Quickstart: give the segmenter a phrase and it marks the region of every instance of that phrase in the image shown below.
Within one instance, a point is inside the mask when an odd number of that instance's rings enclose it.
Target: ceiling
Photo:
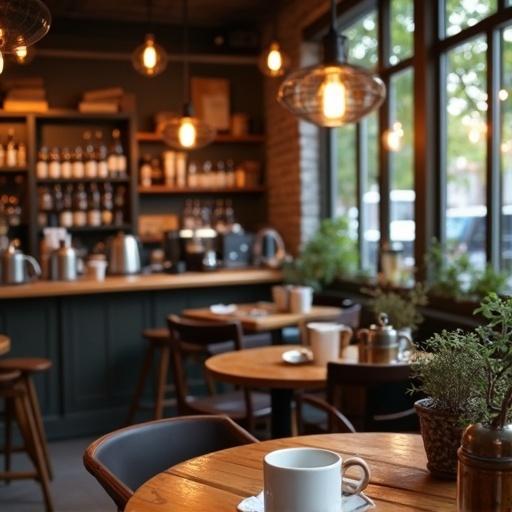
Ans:
[[[276,1],[268,0],[189,0],[189,17],[192,25],[200,27],[233,27],[237,26],[255,27],[267,19],[275,10]],[[45,0],[54,18],[96,19],[116,21],[143,22],[148,22],[148,0]],[[182,0],[151,0],[151,21],[159,23],[172,24],[180,24],[182,19]]]

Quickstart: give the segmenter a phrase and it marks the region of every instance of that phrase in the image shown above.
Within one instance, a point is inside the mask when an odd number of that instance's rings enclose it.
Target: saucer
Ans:
[[[297,349],[289,350],[283,353],[281,357],[284,362],[291,365],[299,365],[309,363],[313,361],[313,356],[311,351],[305,347],[301,349]]]
[[[227,304],[214,304],[216,305],[211,305],[209,309],[212,313],[220,315],[228,315],[233,313],[237,310],[237,306],[233,304],[225,305]]]

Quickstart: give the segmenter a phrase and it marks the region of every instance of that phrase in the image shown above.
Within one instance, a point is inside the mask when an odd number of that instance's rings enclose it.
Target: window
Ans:
[[[414,25],[413,2],[408,0],[393,0],[391,3],[390,13],[391,25],[391,47],[389,59],[389,64],[394,65],[405,58],[410,57],[413,53],[413,39]]]
[[[462,31],[463,29],[474,25],[494,12],[496,9],[497,0],[446,0],[444,17],[445,21],[445,35],[450,36],[454,35]]]

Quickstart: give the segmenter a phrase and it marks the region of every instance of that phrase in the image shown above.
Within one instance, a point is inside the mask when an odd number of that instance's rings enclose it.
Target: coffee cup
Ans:
[[[299,286],[291,288],[289,297],[290,303],[290,312],[297,314],[302,314],[310,312],[312,307],[313,297],[313,289],[310,287],[300,287]]]
[[[88,276],[92,279],[99,281],[104,281],[106,273],[108,263],[104,260],[98,259],[92,259],[87,262]]]
[[[274,451],[264,456],[264,500],[265,512],[342,512],[342,472],[352,466],[359,466],[363,473],[363,478],[350,487],[349,494],[355,494],[362,491],[367,487],[370,477],[370,470],[365,461],[357,457],[344,460],[336,453],[328,450],[312,448],[291,448]]]
[[[306,338],[313,354],[313,360],[315,364],[325,366],[328,362],[337,360],[341,357],[343,349],[349,345],[353,332],[351,328],[342,324],[323,322],[312,322],[307,324],[306,329]]]
[[[290,286],[283,286],[279,285],[272,287],[272,295],[273,301],[276,307],[277,311],[281,312],[285,312],[289,311],[290,307]]]

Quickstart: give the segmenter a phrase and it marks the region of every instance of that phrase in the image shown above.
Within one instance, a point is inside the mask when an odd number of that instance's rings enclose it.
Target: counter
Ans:
[[[282,279],[279,271],[259,269],[223,270],[211,273],[187,273],[179,275],[146,275],[127,277],[109,277],[103,282],[84,280],[69,283],[53,282],[39,282],[18,286],[0,287],[0,333],[11,337],[11,350],[8,357],[44,357],[52,360],[53,366],[50,371],[35,377],[48,435],[52,439],[76,436],[94,436],[119,428],[124,424],[144,356],[147,343],[141,336],[143,329],[165,326],[168,314],[179,314],[183,309],[208,306],[215,303],[248,302],[271,299],[271,286]],[[193,377],[201,375],[200,367],[192,365],[188,369]],[[197,387],[192,381],[191,394],[202,389],[197,378]],[[146,401],[151,402],[152,389],[149,385],[146,394]],[[149,414],[138,416],[137,420],[142,421],[149,418]]]
[[[154,274],[131,276],[108,276],[103,282],[82,278],[74,282],[40,281],[20,285],[6,286],[0,286],[0,299],[38,298],[64,296],[145,291],[181,289],[236,285],[245,285],[269,283],[279,283],[282,279],[281,271],[266,269],[249,268],[251,269],[239,269],[221,270],[213,272],[187,272],[179,275],[159,274]]]

